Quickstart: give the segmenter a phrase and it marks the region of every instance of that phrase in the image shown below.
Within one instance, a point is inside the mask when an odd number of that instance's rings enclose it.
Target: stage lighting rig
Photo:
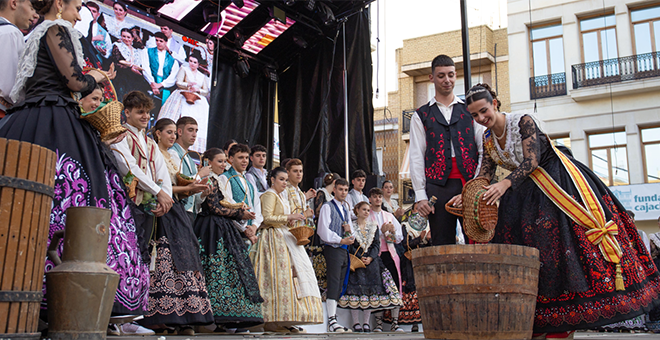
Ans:
[[[302,37],[297,35],[294,35],[293,38],[293,42],[300,47],[304,49],[308,48],[308,44],[306,40]]]
[[[336,20],[334,14],[332,10],[329,6],[324,3],[318,3],[318,13],[323,23],[327,26],[332,25]]]
[[[246,40],[245,36],[237,29],[235,29],[234,32],[234,43],[236,47],[236,48],[241,49],[244,44]]]
[[[276,82],[279,80],[278,75],[274,67],[270,66],[265,66],[263,69],[263,75],[268,79],[271,81]]]
[[[307,0],[306,7],[309,11],[313,11],[315,7],[316,3],[316,0]]]

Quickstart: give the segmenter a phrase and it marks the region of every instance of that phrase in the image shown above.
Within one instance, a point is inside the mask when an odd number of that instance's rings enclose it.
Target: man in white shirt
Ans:
[[[269,189],[267,181],[267,175],[268,171],[264,169],[266,162],[267,155],[267,151],[265,147],[261,145],[256,145],[251,148],[251,152],[250,159],[252,166],[248,171],[246,175],[246,179],[250,182],[257,191],[258,192],[257,196],[260,197],[265,191]]]
[[[182,44],[176,40],[176,39],[173,35],[173,31],[170,27],[166,26],[161,26],[160,31],[162,33],[167,37],[167,41],[166,48],[169,53],[177,60],[179,64],[184,64],[186,59],[185,51]],[[147,47],[149,48],[157,46],[156,42],[154,38],[150,38],[147,43]]]
[[[245,235],[253,244],[257,241],[256,232],[263,220],[260,200],[257,196],[256,189],[244,178],[244,173],[249,163],[250,148],[244,144],[236,144],[230,148],[228,154],[232,164],[232,167],[220,176],[219,186],[223,192],[225,199],[232,203],[244,202],[249,208],[249,212],[255,214],[248,219],[242,222],[240,228]]]
[[[90,24],[89,32],[84,32],[98,53],[99,59],[102,61],[109,58],[112,50],[112,42],[109,34],[106,29],[101,26],[98,21],[100,14],[101,16],[99,5],[91,1],[87,1],[86,6],[91,13],[93,19]]]
[[[167,49],[167,44],[168,38],[161,32],[156,32],[154,36],[156,43],[156,47],[146,49],[143,51],[142,60],[143,75],[145,79],[150,86],[153,94],[161,98],[160,104],[163,105],[165,103],[171,92],[170,88],[174,86],[176,82],[176,77],[179,70],[179,64]],[[158,110],[160,108],[157,104]]]
[[[28,30],[32,20],[37,20],[38,16],[35,11],[30,0],[0,0],[0,44],[3,48],[4,52],[0,54],[0,96],[0,118],[4,117],[7,110],[11,108],[14,103],[10,100],[9,95],[14,85],[18,66],[19,58],[22,53],[25,46],[25,41],[22,33],[19,29]]]
[[[362,201],[369,202],[369,199],[362,192],[366,183],[366,173],[362,170],[357,170],[352,173],[351,180],[353,187],[348,194],[346,200],[349,204],[352,210],[356,204]],[[357,218],[352,212],[353,219]]]
[[[453,94],[456,72],[453,60],[445,55],[438,55],[432,62],[432,73],[429,77],[435,87],[435,96],[426,104],[418,109],[411,119],[410,142],[410,175],[419,211],[424,216],[429,216],[429,220],[433,245],[454,244],[456,240],[456,225],[457,217],[448,213],[443,206],[455,196],[461,194],[464,183],[478,174],[481,162],[483,127],[474,122],[463,101]],[[437,197],[437,209],[429,205],[428,201],[431,196]]]
[[[335,181],[334,192],[334,198],[322,206],[320,211],[317,232],[321,240],[325,243],[323,252],[326,262],[327,288],[327,296],[326,305],[328,317],[328,332],[346,332],[348,329],[337,322],[336,315],[337,301],[341,296],[343,289],[343,285],[348,268],[348,245],[354,244],[354,238],[350,233],[350,211],[351,209],[345,199],[348,193],[349,186],[347,180],[339,178]]]
[[[169,173],[166,166],[164,158],[154,140],[147,136],[145,131],[150,119],[150,111],[153,106],[152,100],[142,92],[132,91],[126,95],[123,102],[127,121],[124,125],[128,130],[127,136],[120,142],[112,145],[120,174],[125,177],[129,171],[138,179],[137,192],[132,199],[146,214],[133,214],[136,221],[136,232],[140,249],[143,254],[148,249],[149,239],[154,231],[154,218],[162,216],[168,212],[173,205],[172,194],[172,185]],[[119,326],[121,333],[135,335],[153,335],[154,332],[135,324],[124,324]],[[150,200],[149,196],[156,198]]]

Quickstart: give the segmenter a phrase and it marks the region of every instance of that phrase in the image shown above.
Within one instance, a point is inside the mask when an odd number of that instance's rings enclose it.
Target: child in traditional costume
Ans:
[[[401,307],[401,297],[392,276],[378,255],[380,251],[380,234],[377,222],[367,220],[370,213],[370,204],[365,202],[358,202],[353,210],[358,219],[352,223],[352,232],[355,242],[348,247],[348,252],[356,257],[352,259],[364,263],[364,268],[358,268],[350,273],[348,283],[345,294],[339,299],[339,307],[350,309],[354,324],[352,329],[356,332],[371,332],[369,323],[371,311],[390,309]],[[362,322],[359,320],[362,315]]]

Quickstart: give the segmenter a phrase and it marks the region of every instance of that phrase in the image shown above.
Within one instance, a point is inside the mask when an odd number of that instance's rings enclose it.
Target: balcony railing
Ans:
[[[537,99],[558,96],[565,95],[567,94],[566,87],[566,76],[564,72],[534,77],[530,77],[530,99]]]
[[[574,89],[584,87],[625,81],[660,76],[660,52],[652,52],[643,54],[579,64],[572,66],[573,84]]]
[[[402,123],[402,134],[409,133],[410,131],[410,123],[412,116],[415,112],[415,110],[404,110],[402,113],[402,118],[403,116]]]

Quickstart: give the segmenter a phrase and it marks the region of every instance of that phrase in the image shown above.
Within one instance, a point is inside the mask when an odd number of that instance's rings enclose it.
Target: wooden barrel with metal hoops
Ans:
[[[451,245],[420,248],[412,251],[415,280],[425,337],[435,339],[477,340],[486,339],[531,339],[532,334],[538,288],[538,278],[540,265],[538,249],[529,247],[504,244],[477,244],[475,245]]]
[[[30,143],[0,138],[0,338],[21,339],[39,339],[40,334],[37,330],[40,306],[43,297],[42,288],[52,199],[55,174],[56,154],[51,150]]]

